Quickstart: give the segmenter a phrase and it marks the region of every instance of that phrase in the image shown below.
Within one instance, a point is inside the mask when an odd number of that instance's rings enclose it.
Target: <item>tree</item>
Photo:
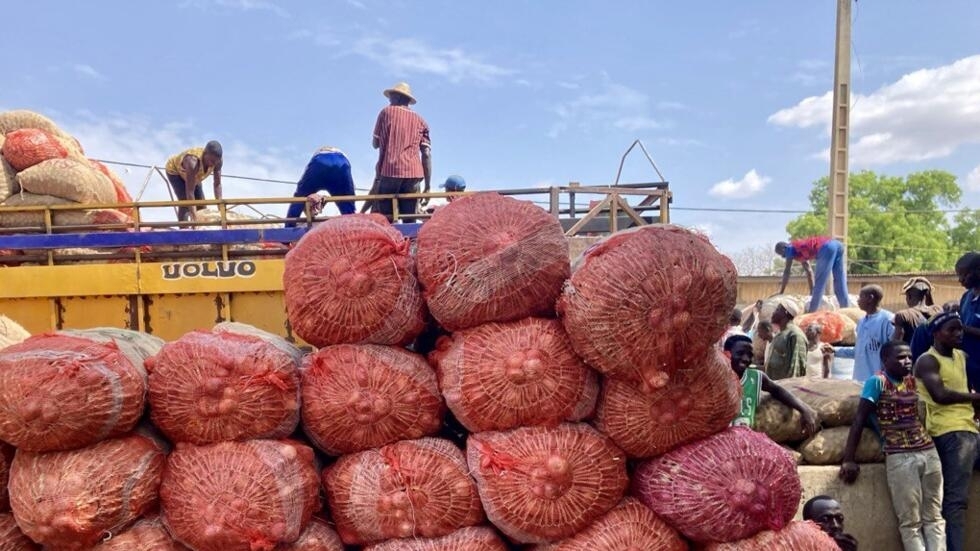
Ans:
[[[849,271],[853,273],[884,273],[950,270],[964,243],[972,239],[976,244],[978,230],[977,215],[966,209],[951,222],[945,211],[958,205],[962,193],[954,175],[944,171],[930,170],[899,177],[881,175],[868,171],[852,174],[849,181],[849,224],[848,249]],[[828,178],[824,177],[814,183],[810,196],[812,212],[804,214],[789,222],[787,229],[792,238],[826,234],[827,215]]]
[[[774,257],[774,244],[763,244],[765,245],[749,246],[735,253],[730,257],[736,268],[739,275],[744,276],[754,276],[777,275],[776,261],[781,259]],[[782,266],[778,268],[781,270]]]
[[[975,251],[980,251],[980,209],[972,210],[967,208],[960,211],[954,218],[954,226],[950,234],[953,248],[958,252]]]

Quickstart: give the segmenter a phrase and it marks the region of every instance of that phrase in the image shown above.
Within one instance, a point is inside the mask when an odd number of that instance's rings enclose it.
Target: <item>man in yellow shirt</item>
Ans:
[[[192,148],[172,156],[168,160],[166,164],[167,177],[177,199],[182,201],[187,200],[205,200],[202,183],[210,175],[213,179],[214,198],[218,200],[222,199],[221,181],[222,157],[222,148],[221,143],[211,140],[202,148]],[[196,221],[195,211],[205,207],[201,206],[193,209],[178,207],[178,221]]]
[[[963,324],[957,312],[943,312],[933,317],[927,325],[933,336],[933,346],[915,362],[915,373],[919,395],[926,405],[926,428],[934,442],[941,461],[944,480],[942,514],[946,522],[947,551],[961,551],[965,549],[965,529],[970,481],[974,470],[980,467],[980,434],[974,420],[974,405],[980,404],[980,393],[970,391],[967,382],[965,353],[960,349],[963,337]]]

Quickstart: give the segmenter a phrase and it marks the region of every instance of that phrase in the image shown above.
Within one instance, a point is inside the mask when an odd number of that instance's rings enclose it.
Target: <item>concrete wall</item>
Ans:
[[[798,467],[804,491],[797,519],[801,518],[803,504],[813,496],[824,494],[834,497],[841,502],[845,516],[845,531],[854,535],[858,540],[860,549],[878,551],[902,551],[897,520],[892,507],[883,463],[861,465],[861,474],[854,485],[846,485],[837,478],[839,466],[802,466]],[[980,551],[980,477],[974,476],[971,485],[970,508],[968,512],[967,550]]]
[[[848,285],[850,293],[856,295],[863,286],[876,283],[884,288],[884,296],[883,306],[893,312],[906,308],[902,286],[910,275],[848,275]],[[738,278],[738,304],[743,306],[773,295],[778,289],[781,278],[774,276],[745,276]],[[929,279],[934,287],[934,299],[938,305],[950,300],[959,300],[964,291],[954,273],[937,273],[921,274]],[[792,277],[787,287],[787,294],[809,294],[806,279],[802,277]]]

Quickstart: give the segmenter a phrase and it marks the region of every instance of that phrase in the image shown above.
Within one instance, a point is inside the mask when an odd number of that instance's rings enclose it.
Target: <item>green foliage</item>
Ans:
[[[889,273],[951,270],[957,256],[966,250],[976,250],[980,244],[980,211],[963,210],[952,219],[945,213],[959,204],[962,193],[954,175],[944,171],[930,170],[899,177],[881,175],[868,171],[852,174],[849,180],[849,230],[848,249],[849,271],[853,273]],[[810,196],[812,211],[788,222],[787,229],[792,238],[827,234],[828,178],[824,177],[814,183]]]
[[[955,250],[963,252],[968,251],[976,251],[980,250],[980,209],[972,210],[967,208],[960,211],[954,218],[954,226],[950,234],[953,247]]]

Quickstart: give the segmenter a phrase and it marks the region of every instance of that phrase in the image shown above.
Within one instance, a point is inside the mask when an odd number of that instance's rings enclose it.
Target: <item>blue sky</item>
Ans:
[[[386,103],[380,91],[402,79],[411,83],[432,133],[435,180],[462,173],[472,189],[510,188],[581,182],[594,185],[612,182],[622,153],[636,137],[644,141],[675,193],[674,222],[702,227],[728,253],[780,240],[790,214],[682,211],[686,208],[805,209],[811,182],[826,173],[836,2],[583,2],[318,1],[226,0],[107,2],[6,2],[0,45],[0,108],[30,108],[46,113],[79,138],[91,157],[161,165],[169,154],[212,138],[225,144],[227,174],[296,180],[313,150],[322,143],[341,147],[351,159],[358,187],[368,187],[376,155],[369,142],[377,111]],[[980,206],[980,5],[970,0],[928,3],[899,0],[861,0],[854,10],[852,169],[870,168],[895,175],[934,167],[959,176],[966,206]],[[229,179],[225,196],[290,195],[290,186]],[[623,181],[649,181],[656,176],[639,155],[628,160]],[[135,169],[123,175],[135,193],[142,187],[146,171]],[[154,178],[143,198],[166,198],[166,187]]]

